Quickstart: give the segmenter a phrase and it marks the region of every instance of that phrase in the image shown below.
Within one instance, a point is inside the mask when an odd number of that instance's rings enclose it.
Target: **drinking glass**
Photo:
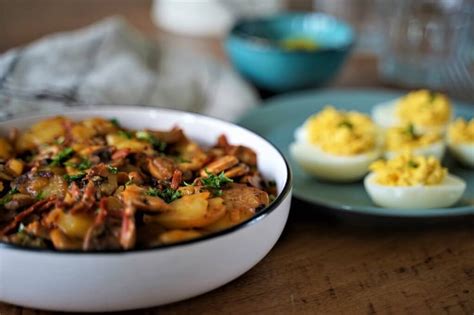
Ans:
[[[459,95],[469,94],[467,98],[474,99],[474,0],[403,0],[395,1],[379,0],[379,16],[387,17],[385,25],[381,29],[384,34],[384,41],[379,56],[379,71],[382,78],[389,82],[408,87],[425,87],[433,89],[449,91]]]

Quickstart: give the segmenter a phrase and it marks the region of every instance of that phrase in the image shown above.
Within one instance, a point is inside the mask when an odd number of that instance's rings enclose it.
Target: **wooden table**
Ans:
[[[472,314],[474,310],[474,222],[472,218],[450,222],[419,222],[386,220],[355,216],[340,218],[329,210],[316,207],[294,200],[287,226],[280,240],[271,252],[254,268],[236,280],[218,289],[193,299],[158,308],[143,310],[144,314],[166,314],[199,313],[214,314],[233,313],[237,314],[260,313],[290,314],[294,313],[393,314]],[[208,50],[219,58],[225,59],[219,41],[184,38],[156,31],[149,18],[149,0],[117,0],[113,2],[105,0],[68,0],[17,1],[0,0],[0,52],[12,47],[24,44],[50,32],[71,29],[86,25],[102,17],[115,13],[124,15],[134,26],[152,36],[173,38],[198,49]],[[353,56],[333,85],[338,87],[383,86],[377,76],[375,59],[368,56]],[[50,314],[0,303],[0,315],[27,314]]]

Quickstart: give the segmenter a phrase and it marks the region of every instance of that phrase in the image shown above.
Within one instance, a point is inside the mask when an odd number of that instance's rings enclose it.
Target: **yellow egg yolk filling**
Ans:
[[[332,154],[347,156],[361,154],[373,150],[376,144],[375,137],[376,129],[374,124],[368,116],[357,112],[351,112],[337,111],[334,107],[328,106],[318,113],[310,117],[306,124],[309,143],[319,146],[324,151]]]
[[[441,141],[442,137],[439,133],[432,132],[428,133],[421,134],[416,132],[414,127],[411,123],[404,127],[395,127],[391,128],[386,132],[385,145],[386,150],[393,151],[400,151],[409,149],[413,149],[422,147]]]
[[[413,123],[422,126],[437,126],[445,124],[448,122],[451,116],[451,105],[449,99],[444,94],[432,92],[427,90],[420,90],[418,91],[410,92],[399,100],[397,104],[397,114],[403,123]]]
[[[378,184],[389,186],[404,186],[427,185],[436,185],[442,182],[447,174],[447,169],[442,167],[439,161],[434,157],[414,156],[407,152],[387,161],[383,160],[379,160],[371,164],[370,168],[375,174],[375,179]]]
[[[291,51],[297,51],[295,50],[304,51],[315,51],[319,49],[319,47],[317,43],[312,39],[303,37],[294,37],[292,38],[288,38],[281,41],[280,44],[284,49]]]
[[[457,118],[450,126],[448,130],[448,136],[451,142],[456,144],[465,143],[474,143],[474,117],[469,122],[462,118]]]

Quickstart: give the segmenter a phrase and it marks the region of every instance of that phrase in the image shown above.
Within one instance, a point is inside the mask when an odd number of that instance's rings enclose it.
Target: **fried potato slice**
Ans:
[[[0,138],[0,160],[6,160],[12,157],[14,152],[13,153],[13,148],[11,144],[5,139],[4,138]]]
[[[95,218],[93,214],[89,213],[74,213],[64,212],[61,208],[56,208],[51,211],[45,219],[45,223],[50,226],[54,226],[58,227],[63,234],[68,237],[73,239],[82,240],[86,235],[89,229],[93,224]]]
[[[215,198],[209,199],[211,193],[207,192],[203,192],[191,195],[186,195],[170,203],[172,210],[154,217],[150,218],[150,220],[162,224],[165,228],[176,229],[199,228],[210,224],[221,218],[225,213],[225,209],[222,198]]]
[[[29,150],[34,150],[38,146],[44,144],[52,143],[60,137],[65,136],[67,131],[65,127],[73,122],[63,117],[59,116],[44,120],[43,120],[31,126],[29,130],[19,136],[15,144],[16,149],[20,152],[28,151]]]

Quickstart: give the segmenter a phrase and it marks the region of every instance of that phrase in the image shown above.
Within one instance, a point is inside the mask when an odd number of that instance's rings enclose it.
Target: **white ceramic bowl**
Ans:
[[[213,144],[221,133],[225,133],[231,143],[244,144],[255,150],[258,155],[259,167],[265,177],[276,181],[279,195],[273,203],[254,217],[230,229],[198,239],[156,248],[123,252],[104,252],[92,253],[26,249],[0,243],[0,301],[33,308],[50,310],[95,312],[124,310],[156,306],[189,298],[212,290],[238,277],[258,263],[276,243],[287,221],[291,198],[291,175],[288,165],[280,152],[271,144],[255,133],[233,124],[201,115],[170,110],[135,107],[102,107],[92,109],[68,112],[63,114],[76,120],[92,117],[117,118],[124,127],[141,129],[145,128],[166,129],[179,124],[187,135],[203,144]],[[18,119],[0,123],[0,135],[13,127],[23,129],[48,116],[37,116]]]

